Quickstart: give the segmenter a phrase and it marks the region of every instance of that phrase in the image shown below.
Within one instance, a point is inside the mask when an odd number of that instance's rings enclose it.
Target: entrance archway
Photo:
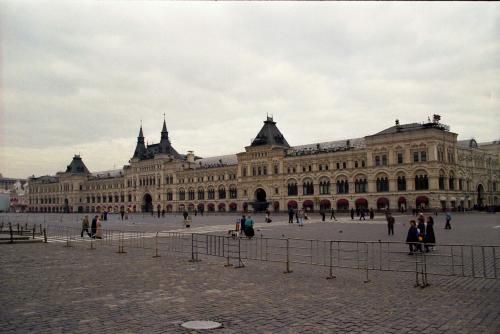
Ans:
[[[153,212],[153,209],[152,198],[150,194],[146,193],[143,198],[143,202],[142,209],[143,212]]]
[[[481,207],[484,205],[484,188],[482,184],[479,184],[477,188],[477,204],[480,208]]]
[[[258,188],[255,192],[255,199],[253,205],[254,212],[255,211],[264,211],[268,208],[267,195],[264,189],[260,188]]]

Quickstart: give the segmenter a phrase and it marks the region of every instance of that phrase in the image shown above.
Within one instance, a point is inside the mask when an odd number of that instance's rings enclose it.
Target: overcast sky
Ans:
[[[463,139],[474,137],[479,141],[492,141],[500,138],[500,5],[495,3],[370,3],[160,2],[29,2],[1,1],[0,6],[1,83],[0,91],[0,173],[9,177],[52,174],[65,169],[75,153],[80,153],[91,172],[123,167],[133,154],[141,118],[146,139],[149,143],[158,143],[164,114],[173,146],[181,153],[191,150],[204,157],[241,152],[259,131],[267,113],[271,114],[290,145],[352,138],[373,134],[393,125],[397,117],[402,123],[421,122],[436,113]]]

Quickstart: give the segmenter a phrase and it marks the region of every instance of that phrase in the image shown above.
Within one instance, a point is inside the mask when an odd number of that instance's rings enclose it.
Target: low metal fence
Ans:
[[[339,268],[363,271],[367,283],[370,279],[370,271],[408,273],[415,275],[415,286],[428,286],[428,276],[464,277],[490,279],[498,279],[500,272],[500,245],[480,245],[448,244],[428,245],[420,243],[411,244],[415,251],[411,251],[407,242],[377,241],[323,240],[314,239],[257,237],[250,239],[227,235],[168,232],[159,232],[153,233],[102,229],[100,239],[81,238],[81,228],[57,226],[47,226],[47,238],[51,241],[63,241],[68,247],[85,240],[93,250],[97,245],[110,246],[117,249],[117,253],[124,253],[129,249],[143,249],[153,256],[158,257],[166,253],[179,253],[188,255],[191,261],[199,261],[204,257],[214,257],[223,258],[226,266],[243,267],[247,261],[282,263],[285,273],[291,273],[294,266],[313,266],[325,268],[328,273],[327,278],[334,278]]]

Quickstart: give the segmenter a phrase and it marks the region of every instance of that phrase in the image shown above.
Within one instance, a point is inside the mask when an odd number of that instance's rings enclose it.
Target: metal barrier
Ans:
[[[244,261],[257,261],[283,264],[285,273],[291,273],[295,265],[304,265],[328,268],[328,279],[335,278],[336,271],[341,268],[363,271],[365,276],[365,283],[370,281],[369,273],[374,271],[386,272],[410,273],[415,275],[415,286],[428,286],[428,276],[468,277],[473,278],[499,279],[500,245],[480,245],[448,244],[428,245],[417,243],[413,246],[418,250],[409,254],[408,244],[404,242],[331,240],[288,238],[273,238],[257,237],[249,239],[225,235],[167,232],[148,233],[144,232],[102,229],[102,239],[90,239],[90,250],[99,245],[114,247],[120,255],[131,249],[143,249],[156,258],[165,253],[175,253],[188,254],[192,262],[201,261],[203,256],[216,257],[224,259],[225,265],[240,268],[245,266]],[[47,226],[48,241],[62,241],[69,247],[80,241],[89,241],[80,237],[81,229],[61,226]]]

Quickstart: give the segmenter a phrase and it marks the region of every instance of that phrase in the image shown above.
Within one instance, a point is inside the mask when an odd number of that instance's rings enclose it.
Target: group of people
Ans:
[[[426,252],[432,250],[436,241],[434,230],[434,221],[432,216],[428,216],[426,220],[424,216],[421,212],[417,218],[417,223],[414,219],[410,220],[410,226],[408,230],[407,235],[406,241],[409,247],[409,255],[412,255],[416,252],[423,252],[422,245],[424,246]]]
[[[290,208],[289,209],[288,213],[289,219],[288,223],[294,224],[294,218],[296,219],[296,223],[301,227],[304,225],[304,221],[309,219],[307,212],[302,209],[298,209]]]
[[[254,226],[254,222],[250,214],[246,216],[243,214],[239,222],[236,222],[236,230],[238,231],[239,230],[242,234],[243,232],[245,236],[250,239],[255,235],[255,232],[253,226]]]
[[[84,235],[84,231],[90,238],[97,239],[102,239],[102,223],[101,218],[97,215],[93,218],[91,224],[89,222],[89,218],[86,214],[82,221],[82,225],[81,236],[83,239]],[[89,230],[89,226],[90,228],[90,233]]]

